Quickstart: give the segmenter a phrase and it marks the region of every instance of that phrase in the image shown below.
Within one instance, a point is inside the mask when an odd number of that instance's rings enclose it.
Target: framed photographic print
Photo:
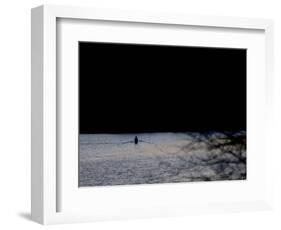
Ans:
[[[195,47],[159,45],[85,42],[79,42],[79,51],[79,187],[96,186],[164,183],[198,181],[235,180],[246,180],[246,49],[232,48]]]
[[[271,21],[266,19],[250,19],[223,17],[202,17],[152,12],[119,11],[57,6],[43,6],[32,9],[32,219],[43,224],[130,218],[179,215],[194,213],[267,209],[271,207],[271,189],[270,152],[266,143],[271,107],[271,100],[273,45],[272,36],[273,26]]]

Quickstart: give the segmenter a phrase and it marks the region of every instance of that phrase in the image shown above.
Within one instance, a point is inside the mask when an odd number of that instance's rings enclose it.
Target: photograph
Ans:
[[[78,41],[78,80],[79,102],[78,109],[79,124],[78,143],[79,147],[78,160],[78,180],[79,187],[125,185],[174,183],[247,180],[247,153],[246,148],[247,132],[247,49],[227,47],[202,47],[171,44],[149,44]]]

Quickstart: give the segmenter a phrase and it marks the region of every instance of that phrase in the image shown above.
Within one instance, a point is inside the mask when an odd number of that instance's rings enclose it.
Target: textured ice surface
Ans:
[[[214,132],[212,133],[165,133],[131,134],[84,134],[80,135],[79,172],[79,178],[80,186],[98,186],[115,185],[138,184],[165,183],[196,181],[231,180],[246,179],[246,139],[245,132],[227,133],[222,133]],[[134,138],[137,134],[139,142],[136,146],[134,143]]]

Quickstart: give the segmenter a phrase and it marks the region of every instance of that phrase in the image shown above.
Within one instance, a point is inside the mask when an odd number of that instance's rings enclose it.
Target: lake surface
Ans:
[[[79,161],[79,186],[97,186],[120,185],[139,184],[170,183],[196,181],[237,180],[246,179],[246,133],[243,131],[224,134],[219,132],[205,133],[158,133],[136,134],[80,134]],[[135,136],[139,138],[139,143],[135,145],[134,140]]]

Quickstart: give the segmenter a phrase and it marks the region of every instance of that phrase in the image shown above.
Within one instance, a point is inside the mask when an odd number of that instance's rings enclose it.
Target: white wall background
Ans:
[[[41,4],[62,4],[123,9],[154,10],[203,15],[217,15],[270,18],[275,20],[275,100],[274,126],[270,141],[274,155],[275,182],[275,210],[270,212],[238,213],[234,214],[191,216],[175,218],[105,222],[98,223],[52,226],[46,227],[54,229],[74,229],[78,228],[91,229],[199,229],[258,229],[281,229],[281,181],[279,177],[281,173],[281,150],[280,146],[281,138],[281,99],[281,64],[279,65],[281,58],[281,5],[280,0],[170,0],[58,0],[41,1],[32,0],[7,0],[1,2],[0,15],[0,101],[1,108],[0,115],[0,180],[1,184],[0,195],[0,229],[17,229],[21,228],[36,229],[42,226],[29,221],[30,205],[30,9]]]

